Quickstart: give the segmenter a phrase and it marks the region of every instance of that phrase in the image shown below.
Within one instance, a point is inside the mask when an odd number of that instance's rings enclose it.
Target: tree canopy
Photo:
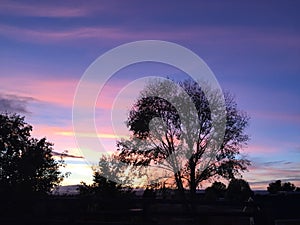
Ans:
[[[248,124],[249,118],[246,113],[239,110],[233,96],[227,93],[224,97],[221,92],[211,91],[209,96],[205,95],[205,90],[192,80],[186,80],[182,82],[178,82],[167,80],[154,80],[147,85],[144,89],[130,111],[126,123],[128,128],[132,134],[129,140],[121,139],[117,144],[120,159],[124,162],[132,164],[136,166],[153,166],[164,171],[170,171],[174,178],[178,189],[183,190],[185,186],[189,186],[191,193],[195,193],[197,188],[203,181],[220,176],[228,179],[232,179],[246,169],[250,162],[242,157],[240,153],[242,148],[247,142],[249,138],[245,131]],[[218,127],[221,127],[223,122],[225,125],[223,134]],[[224,99],[225,105],[225,110],[222,110],[222,99]]]
[[[15,114],[2,113],[4,114],[0,114],[0,194],[12,193],[19,194],[37,193],[44,194],[49,193],[53,187],[59,184],[65,176],[59,171],[59,167],[63,165],[63,161],[56,161],[53,157],[52,152],[53,150],[52,143],[47,142],[46,138],[38,139],[31,137],[32,126],[25,122],[25,117]]]
[[[249,185],[248,182],[242,179],[232,179],[229,184],[227,189],[226,196],[227,199],[235,201],[245,201],[249,199],[249,197],[253,197],[254,194]]]
[[[226,185],[224,183],[215,181],[211,186],[206,188],[205,191],[205,200],[212,201],[214,201],[225,196],[226,189]]]
[[[269,183],[268,187],[267,188],[268,192],[272,194],[275,194],[281,191],[290,192],[294,191],[298,191],[297,187],[292,183],[288,182],[282,183],[281,180],[277,180],[277,181]]]

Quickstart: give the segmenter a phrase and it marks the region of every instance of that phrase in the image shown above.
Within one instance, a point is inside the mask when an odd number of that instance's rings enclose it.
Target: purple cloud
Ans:
[[[0,94],[0,110],[1,112],[16,113],[28,114],[30,113],[27,108],[27,106],[29,102],[34,100],[34,99],[30,97],[26,97],[14,95]]]

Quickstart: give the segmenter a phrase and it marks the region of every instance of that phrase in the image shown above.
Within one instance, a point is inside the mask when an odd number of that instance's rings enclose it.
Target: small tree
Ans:
[[[40,139],[32,138],[31,136],[32,126],[26,123],[23,117],[16,114],[6,114],[0,114],[0,193],[6,195],[9,193],[16,195],[17,194],[27,194],[32,193],[47,194],[57,185],[63,180],[64,176],[59,170],[59,167],[64,165],[63,161],[55,161],[52,154],[53,148],[52,149],[53,144],[49,143],[45,138]]]
[[[229,184],[226,193],[226,198],[230,200],[237,201],[246,201],[249,197],[253,197],[253,192],[248,184],[249,183],[242,179],[232,179]]]
[[[275,194],[279,192],[280,190],[281,192],[281,180],[278,180],[275,182],[270,183],[268,187],[267,188],[267,189],[271,194]]]
[[[212,185],[212,186],[205,189],[205,199],[210,201],[214,201],[225,196],[226,189],[226,185],[224,183],[215,181]]]

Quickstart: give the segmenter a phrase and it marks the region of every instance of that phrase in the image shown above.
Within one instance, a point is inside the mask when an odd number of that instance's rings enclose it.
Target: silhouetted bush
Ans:
[[[253,197],[254,194],[249,185],[245,180],[241,179],[232,179],[229,184],[226,193],[226,197],[228,200],[237,201],[245,201],[249,199],[249,197]]]
[[[226,189],[226,185],[221,182],[214,182],[211,187],[206,188],[205,190],[205,194],[204,199],[208,201],[214,201],[225,196]]]

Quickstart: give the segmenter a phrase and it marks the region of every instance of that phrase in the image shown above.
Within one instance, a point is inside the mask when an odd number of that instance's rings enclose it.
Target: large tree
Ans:
[[[130,163],[137,166],[142,165],[147,166],[151,165],[172,172],[179,190],[183,190],[184,186],[188,186],[192,194],[196,193],[196,189],[203,181],[220,176],[230,180],[247,168],[249,161],[240,156],[241,148],[248,142],[248,137],[245,133],[245,129],[248,124],[248,116],[237,108],[237,105],[233,97],[228,93],[223,97],[222,93],[215,90],[206,91],[195,82],[191,80],[186,80],[182,82],[178,82],[167,80],[156,80],[148,83],[133,106],[128,116],[127,125],[132,134],[129,140],[121,139],[117,144],[120,159],[124,162]],[[218,128],[223,126],[224,130]]]
[[[0,114],[0,193],[5,195],[11,192],[13,195],[20,194],[25,194],[36,193],[45,194],[50,192],[52,188],[60,183],[64,176],[59,170],[59,167],[63,165],[63,160],[56,161],[53,157],[52,152],[53,151],[52,144],[48,142],[45,138],[40,139],[32,138],[31,136],[32,126],[26,123],[23,116],[15,114],[2,113],[4,114]]]

